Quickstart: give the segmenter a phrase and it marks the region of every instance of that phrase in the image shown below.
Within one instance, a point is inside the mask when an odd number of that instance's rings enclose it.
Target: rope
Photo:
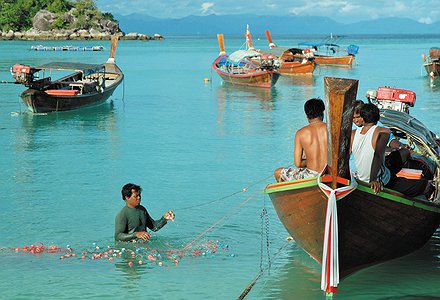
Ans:
[[[233,196],[242,192],[246,192],[248,190],[245,188],[241,189],[243,190],[237,191],[229,195],[222,197],[218,199],[215,199],[211,201],[200,204],[198,204],[186,207],[175,209],[176,211],[180,211],[190,209],[197,207],[205,206],[206,205],[219,201],[229,198]]]
[[[245,298],[254,286],[256,283],[262,276],[267,269],[271,269],[270,268],[273,262],[277,259],[279,255],[289,243],[289,241],[288,241],[281,247],[280,247],[276,254],[273,256],[271,260],[265,268],[261,270],[248,286],[245,288],[241,294],[237,299],[237,300],[241,300]]]
[[[249,185],[247,186],[249,187],[245,187],[238,191],[236,191],[228,195],[200,204],[196,204],[194,205],[181,208],[173,209],[176,211],[180,211],[190,209],[197,207],[205,206],[206,205],[211,204],[218,201],[224,200],[238,194],[243,192],[244,193],[248,191],[248,189],[264,181],[265,181],[271,177],[273,176],[271,175],[264,178]]]
[[[200,234],[194,239],[181,249],[181,251],[183,251],[190,247],[193,244],[202,237],[213,228],[217,226],[219,224],[234,212],[240,208],[248,202],[255,196],[261,192],[259,191],[258,191],[253,194],[253,195],[249,197],[239,205],[231,210],[225,215],[216,222],[209,227]]]

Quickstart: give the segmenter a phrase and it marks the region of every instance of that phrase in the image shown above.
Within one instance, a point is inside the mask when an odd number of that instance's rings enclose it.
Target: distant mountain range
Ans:
[[[348,24],[343,24],[326,17],[276,16],[260,16],[248,14],[232,15],[226,15],[190,16],[179,19],[162,19],[142,14],[133,14],[124,16],[115,14],[113,15],[119,22],[120,27],[125,33],[134,32],[149,34],[159,33],[165,36],[175,35],[190,36],[201,35],[199,36],[213,35],[220,33],[235,35],[243,34],[248,23],[253,34],[264,34],[264,30],[270,29],[272,33],[279,35],[337,34],[408,34],[412,35],[417,34],[440,34],[440,22],[429,24],[425,24],[406,18],[385,18]]]

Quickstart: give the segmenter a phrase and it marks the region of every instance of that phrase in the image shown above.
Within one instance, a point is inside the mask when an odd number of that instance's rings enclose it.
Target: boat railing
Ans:
[[[42,90],[50,86],[51,82],[51,76],[47,77],[30,82],[28,86],[34,89],[38,90]]]

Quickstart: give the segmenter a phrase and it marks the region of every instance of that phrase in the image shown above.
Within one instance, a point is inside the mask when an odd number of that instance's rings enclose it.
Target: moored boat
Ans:
[[[223,34],[218,34],[217,36],[220,49],[219,55],[212,64],[212,68],[222,79],[226,83],[237,85],[241,85],[265,88],[269,88],[275,85],[280,75],[277,70],[279,63],[274,57],[266,56],[254,50],[252,46],[248,47],[243,50],[238,50],[228,55],[225,50],[224,43],[224,38]]]
[[[315,61],[320,65],[339,66],[351,66],[355,60],[355,56],[357,55],[359,50],[359,46],[351,44],[346,49],[342,49],[339,45],[335,43],[337,39],[332,35],[322,42],[304,42],[299,44],[300,47],[310,48],[314,50]]]
[[[65,111],[103,103],[110,97],[123,80],[124,76],[122,71],[116,64],[114,58],[118,39],[115,35],[112,40],[109,60],[102,64],[92,64],[68,62],[52,62],[36,67],[31,67],[26,65],[16,64],[11,69],[12,75],[18,84],[22,84],[29,88],[20,95],[30,112],[37,113],[43,113]],[[54,80],[52,77],[56,73],[63,77]]]
[[[440,76],[440,48],[436,47],[433,47],[429,49],[429,55],[427,56],[424,54],[422,55],[423,59],[423,66],[428,76],[433,79],[439,76]]]
[[[424,159],[420,162],[424,168],[423,176],[428,179],[432,179],[435,185],[435,190],[430,201],[423,196],[411,198],[393,190],[385,189],[377,195],[367,184],[354,178],[349,169],[350,134],[352,126],[353,104],[355,100],[358,82],[354,80],[325,77],[325,84],[327,125],[329,136],[328,167],[316,178],[276,183],[268,185],[265,190],[271,199],[279,218],[298,245],[322,265],[321,287],[327,294],[337,291],[339,280],[361,269],[408,254],[420,248],[429,240],[440,224],[439,177],[440,172],[439,143],[438,137],[408,113],[387,109],[381,109],[381,122],[390,128],[395,135],[407,140],[408,144]]]
[[[261,52],[270,54],[276,56],[282,65],[277,70],[283,75],[302,75],[306,74],[311,75],[314,71],[316,66],[313,53],[308,49],[302,50],[304,49],[295,48],[281,47],[274,44],[269,30],[266,30],[265,32],[267,39],[269,43],[269,50],[265,50]]]

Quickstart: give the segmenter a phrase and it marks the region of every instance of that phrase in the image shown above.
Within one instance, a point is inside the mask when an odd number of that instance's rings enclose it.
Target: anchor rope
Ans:
[[[252,281],[243,291],[237,299],[237,300],[241,300],[245,298],[254,286],[256,283],[263,275],[266,270],[269,270],[272,264],[279,256],[285,248],[289,245],[290,241],[287,241],[284,245],[279,248],[278,250],[273,256],[264,269],[260,270],[260,271]]]
[[[198,240],[206,234],[212,229],[219,225],[223,221],[233,213],[239,209],[247,203],[252,199],[258,194],[262,191],[257,190],[253,195],[252,195],[246,199],[241,203],[237,206],[231,210],[225,215],[206,229],[195,238],[180,250],[183,251],[187,249]]]

